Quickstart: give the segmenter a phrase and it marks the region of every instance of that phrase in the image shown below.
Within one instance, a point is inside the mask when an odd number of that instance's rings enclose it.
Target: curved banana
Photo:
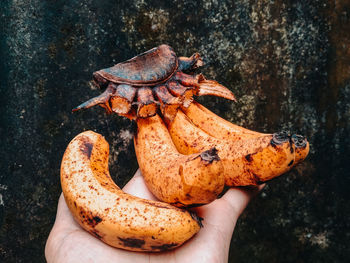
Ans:
[[[266,133],[262,133],[250,130],[234,124],[220,117],[206,108],[202,105],[197,102],[193,101],[188,108],[183,107],[182,110],[191,121],[195,125],[202,130],[211,136],[218,139],[235,141],[267,135]],[[307,156],[309,152],[309,144],[305,137],[300,135],[293,135],[292,138],[293,142],[295,142],[295,161],[293,165],[294,166],[304,160]]]
[[[194,125],[186,115],[180,109],[172,122],[168,124],[168,128],[174,143],[179,151],[184,154],[191,154],[205,150],[215,146],[223,163],[224,167],[225,184],[229,186],[233,186],[256,185],[274,178],[291,169],[295,156],[295,147],[289,135],[284,133],[266,134],[243,140],[234,141],[230,140],[220,140],[209,135]]]
[[[211,136],[218,139],[229,140],[240,140],[249,138],[253,138],[257,136],[266,135],[266,134],[253,131],[234,124],[220,117],[206,108],[202,105],[197,102],[193,101],[188,108],[182,107],[183,111],[186,115],[192,122],[195,125],[204,131]]]
[[[136,120],[137,124],[137,133],[134,139],[135,150],[139,166],[148,187],[153,194],[159,199],[163,201],[180,207],[185,206],[195,206],[205,204],[215,200],[222,191],[224,186],[223,166],[218,156],[216,148],[210,147],[206,148],[204,152],[199,151],[195,154],[189,155],[184,155],[179,153],[176,148],[167,129],[160,116],[156,115],[155,116],[146,118],[139,118]]]
[[[61,183],[64,196],[70,210],[77,222],[87,231],[104,242],[115,247],[133,251],[161,251],[174,248],[184,243],[200,230],[200,222],[197,217],[187,211],[177,208],[165,203],[138,198],[123,192],[111,179],[108,169],[108,161],[109,149],[108,144],[102,136],[91,131],[87,131],[76,136],[69,144],[64,154],[61,166]]]

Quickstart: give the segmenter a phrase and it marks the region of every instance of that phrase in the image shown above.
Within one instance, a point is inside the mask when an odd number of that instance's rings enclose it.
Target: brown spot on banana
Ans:
[[[90,158],[93,146],[91,142],[90,142],[88,137],[84,136],[86,137],[81,137],[81,144],[82,142],[80,149],[81,150],[83,154],[87,156],[87,158]]]
[[[245,157],[245,158],[248,162],[252,162],[253,158],[252,160],[251,154],[247,154]]]
[[[136,238],[124,238],[118,237],[119,240],[122,241],[122,242],[125,247],[138,248],[142,248],[144,246],[145,242],[144,240]],[[157,246],[151,246],[152,248],[152,249]]]
[[[79,214],[81,217],[81,222],[92,227],[93,228],[102,221],[102,218],[100,216],[94,215],[93,215],[91,211],[86,210],[82,208],[81,208],[79,212]],[[74,206],[75,208],[77,207],[75,206]]]
[[[165,251],[177,246],[179,245],[175,243],[171,243],[169,244],[165,244],[158,246],[153,246],[152,248],[156,250],[163,251]]]
[[[134,251],[160,251],[166,248],[170,249],[180,245],[189,239],[200,230],[200,223],[188,212],[165,203],[138,198],[125,193],[114,183],[109,174],[108,163],[109,146],[102,136],[91,131],[87,131],[75,137],[68,146],[63,157],[61,167],[61,180],[62,190],[69,209],[76,220],[82,227],[93,235],[111,246]],[[171,247],[167,244],[177,244]],[[85,146],[91,144],[93,147]]]
[[[98,231],[94,230],[90,232],[92,233],[90,234],[93,234],[96,238],[101,239],[102,239],[102,237]]]

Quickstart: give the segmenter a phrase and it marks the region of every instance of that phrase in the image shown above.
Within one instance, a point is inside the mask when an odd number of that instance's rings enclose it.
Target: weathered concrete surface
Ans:
[[[180,55],[189,55],[198,50],[205,59],[206,65],[202,70],[205,75],[222,83],[234,91],[238,99],[236,104],[216,98],[199,98],[201,102],[225,118],[252,129],[269,132],[286,129],[308,136],[311,144],[311,152],[308,159],[288,174],[268,184],[261,195],[250,205],[240,220],[231,245],[230,262],[345,262],[350,260],[349,243],[349,197],[350,69],[350,1],[251,1],[245,0],[233,1],[133,1],[65,1],[13,0],[0,2],[0,72],[1,76],[0,103],[0,157],[0,262],[44,262],[44,244],[55,217],[56,203],[60,193],[59,174],[60,159],[68,142],[81,131],[91,129],[102,133],[111,144],[110,168],[118,185],[124,184],[138,167],[132,144],[132,123],[124,118],[106,115],[101,108],[73,114],[70,109],[100,92],[89,88],[88,83],[93,71],[116,63],[162,43],[169,43]]]

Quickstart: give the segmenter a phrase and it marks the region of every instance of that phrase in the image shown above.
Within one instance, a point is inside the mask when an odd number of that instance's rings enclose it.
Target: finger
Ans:
[[[79,224],[75,221],[68,207],[64,198],[63,194],[61,193],[58,203],[55,224],[54,223],[54,228],[58,228],[62,231],[64,229],[67,231],[69,231],[80,228]]]
[[[202,233],[205,237],[209,239],[215,237],[221,236],[226,241],[231,239],[234,228],[238,218],[245,208],[251,199],[262,189],[263,189],[264,185],[257,187],[242,187],[230,188],[222,197],[207,205],[200,207],[196,208],[195,210],[200,217],[204,218],[203,223],[204,227]]]
[[[45,255],[47,259],[52,258],[52,253],[60,246],[62,239],[69,233],[81,229],[79,225],[75,221],[68,208],[65,201],[63,194],[61,193],[58,203],[56,217],[55,222],[51,230],[46,243],[45,248]]]
[[[248,204],[251,199],[255,196],[264,188],[265,184],[263,184],[258,186],[240,187],[230,188],[224,195],[221,199],[227,204],[232,211],[237,217],[241,214]]]
[[[202,251],[199,257],[203,256],[203,252],[212,252],[224,256],[219,262],[227,262],[232,235],[238,218],[250,200],[264,186],[257,188],[230,188],[221,198],[214,201],[209,204],[193,209],[198,215],[204,219],[202,222],[203,228],[192,238],[191,242],[185,243],[181,249],[192,254],[196,252],[192,248],[195,246],[197,251]]]
[[[127,193],[131,194],[131,195],[150,200],[157,200],[157,198],[151,193],[147,187],[143,177],[141,173],[140,169],[138,169],[132,179],[126,184],[122,190]]]

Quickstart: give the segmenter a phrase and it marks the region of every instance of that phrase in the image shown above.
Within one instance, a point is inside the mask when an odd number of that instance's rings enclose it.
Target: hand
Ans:
[[[167,252],[155,253],[133,252],[120,249],[114,248],[102,242],[81,228],[73,218],[67,206],[62,193],[59,199],[56,220],[46,244],[45,255],[48,263],[59,262],[101,262],[105,263],[112,262],[130,262],[134,263],[145,262],[177,262],[181,263],[190,262],[227,262],[231,238],[238,218],[252,197],[261,190],[263,186],[247,189],[239,188],[230,188],[222,197],[207,205],[193,209],[200,217],[204,218],[203,222],[203,227],[194,237],[178,248]],[[157,199],[150,193],[145,184],[141,174],[138,170],[134,176],[123,189],[126,192],[136,196],[153,200]]]

